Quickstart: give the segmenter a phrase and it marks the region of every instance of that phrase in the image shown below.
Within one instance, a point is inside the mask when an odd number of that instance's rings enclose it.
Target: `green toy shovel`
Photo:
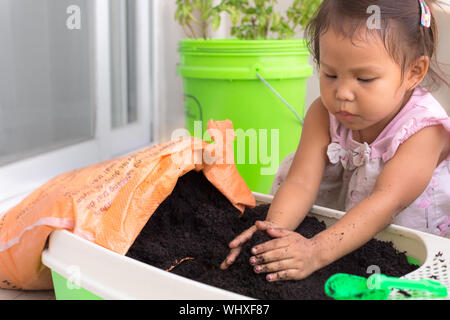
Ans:
[[[367,278],[343,273],[339,273],[330,277],[325,284],[325,292],[328,296],[338,300],[386,300],[392,289],[400,289],[416,291],[424,295],[414,295],[414,297],[433,298],[443,298],[447,296],[447,288],[438,282],[426,279],[417,280],[413,280],[390,277],[380,274],[374,274]]]

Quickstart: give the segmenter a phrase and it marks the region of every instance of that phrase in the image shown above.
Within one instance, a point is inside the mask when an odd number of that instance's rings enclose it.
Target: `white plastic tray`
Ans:
[[[200,299],[204,300],[213,299],[217,300],[246,299],[250,298],[182,277],[116,253],[99,246],[63,230],[58,230],[51,233],[48,248],[42,253],[42,261],[46,266],[85,289],[105,299],[150,299],[191,300]],[[376,236],[379,240],[392,241],[397,250],[404,252],[409,256],[418,260],[421,265],[419,269],[405,276],[410,279],[433,278],[446,286],[450,290],[449,274],[448,269],[450,253],[450,240],[445,238],[392,225]],[[344,212],[313,206],[310,215],[315,216],[328,226],[334,223],[343,216]],[[263,202],[270,203],[273,197],[269,195],[254,193],[256,199],[259,203]],[[394,291],[389,299],[403,298],[404,296]]]

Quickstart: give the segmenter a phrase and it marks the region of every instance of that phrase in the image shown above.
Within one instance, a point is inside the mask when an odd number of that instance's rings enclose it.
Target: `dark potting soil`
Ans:
[[[174,190],[158,208],[149,220],[127,253],[129,257],[182,276],[243,295],[259,299],[329,299],[324,292],[324,284],[329,277],[336,273],[347,273],[367,277],[367,267],[374,265],[378,266],[383,274],[397,277],[402,276],[418,268],[409,264],[404,253],[398,252],[391,243],[384,242],[373,239],[360,248],[329,265],[315,272],[304,280],[292,281],[282,281],[271,283],[265,280],[265,274],[255,274],[249,262],[252,246],[268,240],[269,236],[263,233],[257,234],[246,244],[236,262],[224,272],[219,266],[229,252],[228,243],[236,236],[259,220],[264,220],[270,205],[260,205],[252,209],[246,209],[242,217],[238,218],[240,212],[200,173],[192,171],[180,177]],[[325,224],[312,217],[307,217],[295,231],[309,239],[326,228]]]

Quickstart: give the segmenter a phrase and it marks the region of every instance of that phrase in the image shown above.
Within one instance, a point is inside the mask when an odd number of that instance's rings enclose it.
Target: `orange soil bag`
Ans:
[[[52,288],[51,271],[41,263],[41,255],[49,235],[54,229],[66,229],[77,235],[120,254],[125,254],[157,207],[170,195],[176,184],[179,177],[192,170],[202,171],[208,180],[229,199],[232,204],[243,213],[245,207],[255,207],[255,200],[251,192],[237,170],[234,161],[232,142],[234,135],[231,121],[208,122],[208,132],[215,142],[210,144],[197,138],[188,137],[147,148],[125,157],[111,160],[65,173],[52,179],[36,190],[0,218],[0,287],[12,289],[39,290]]]

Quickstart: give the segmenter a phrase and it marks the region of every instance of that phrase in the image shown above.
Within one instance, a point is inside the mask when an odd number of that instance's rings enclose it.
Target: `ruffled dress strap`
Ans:
[[[413,135],[426,127],[440,125],[449,133],[450,140],[450,119],[445,110],[433,96],[422,87],[420,85],[414,92],[409,101],[397,115],[388,125],[371,145],[372,152],[370,158],[381,158],[385,164],[388,161],[395,155],[396,151],[400,145]]]

